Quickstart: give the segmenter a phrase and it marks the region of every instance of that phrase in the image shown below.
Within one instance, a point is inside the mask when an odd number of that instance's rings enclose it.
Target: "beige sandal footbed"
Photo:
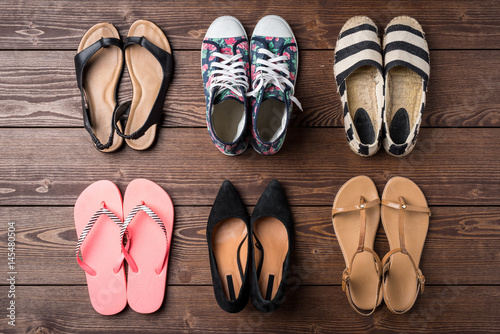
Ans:
[[[84,93],[88,104],[89,112],[89,116],[94,134],[98,138],[101,143],[106,143],[112,131],[114,132],[113,143],[109,148],[101,150],[103,152],[112,152],[120,148],[124,139],[117,135],[115,131],[112,127],[111,121],[116,104],[116,96],[115,92],[119,81],[123,65],[123,52],[114,46],[97,51],[90,59],[87,64],[83,78]],[[111,23],[99,23],[90,28],[81,39],[77,52],[80,52],[96,42],[102,38],[121,38],[116,28]]]
[[[383,271],[383,289],[385,303],[393,313],[404,313],[412,307],[419,293],[423,291],[425,279],[419,268],[420,260],[428,229],[430,212],[424,195],[418,186],[409,179],[401,177],[394,177],[387,182],[382,196],[381,219],[390,247],[390,252],[382,259]]]
[[[147,50],[139,45],[131,45],[125,51],[125,58],[131,81],[133,90],[133,96],[127,123],[125,129],[125,134],[128,135],[134,132],[144,124],[155,102],[163,80],[163,70],[157,59]],[[171,49],[168,40],[163,32],[158,26],[151,22],[146,20],[138,20],[132,24],[129,30],[128,37],[135,36],[144,37],[152,43],[171,54]],[[157,125],[155,124],[148,129],[142,137],[133,140],[129,139],[125,140],[128,146],[136,150],[144,150],[150,147],[155,140]]]
[[[373,181],[366,176],[357,176],[346,182],[338,192],[333,203],[332,218],[335,234],[339,243],[346,265],[343,277],[343,288],[352,307],[359,313],[365,315],[372,314],[375,309],[382,302],[380,260],[373,250],[374,242],[379,224],[380,210],[378,193]],[[362,234],[363,214],[366,218],[366,226]],[[372,311],[367,313],[362,311]]]

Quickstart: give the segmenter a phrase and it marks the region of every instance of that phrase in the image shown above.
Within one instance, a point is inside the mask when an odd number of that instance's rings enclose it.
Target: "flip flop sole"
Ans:
[[[138,179],[131,181],[125,192],[123,208],[125,213],[129,213],[138,205],[143,203],[151,209],[161,220],[164,224],[167,236],[160,226],[147,214],[143,211],[139,211],[127,227],[130,237],[130,244],[129,253],[136,264],[139,271],[128,270],[128,280],[127,299],[131,308],[140,313],[152,313],[159,309],[163,301],[166,285],[168,258],[172,237],[174,218],[174,207],[168,194],[154,182],[143,179]],[[157,274],[156,269],[165,263],[162,270]]]
[[[114,269],[123,259],[119,242],[120,226],[105,215],[101,215],[94,224],[81,246],[82,261],[98,273],[94,277],[86,272],[88,290],[92,305],[97,312],[104,315],[116,314],[125,308],[127,301],[125,274],[124,266],[115,274]],[[77,235],[80,236],[82,232],[95,212],[102,208],[102,204],[123,221],[122,200],[120,192],[116,185],[110,181],[102,180],[94,183],[85,189],[76,201],[74,209],[74,216]]]

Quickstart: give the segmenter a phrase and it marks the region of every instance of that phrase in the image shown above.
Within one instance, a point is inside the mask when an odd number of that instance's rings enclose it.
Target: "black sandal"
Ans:
[[[123,58],[122,43],[118,32],[114,26],[108,23],[99,23],[90,28],[82,38],[78,48],[78,52],[74,58],[77,81],[81,94],[84,126],[89,133],[96,148],[102,152],[113,152],[122,146],[123,139],[114,135],[115,129],[113,125],[113,114],[116,108],[118,84],[120,80],[124,65]]]
[[[116,110],[113,118],[116,132],[125,139],[128,146],[136,150],[144,150],[148,148],[154,143],[156,136],[156,129],[162,118],[165,97],[173,72],[173,58],[168,40],[160,28],[150,21],[138,20],[132,24],[124,44],[125,57],[133,88],[133,95],[132,100],[123,104]],[[124,125],[124,132],[119,127],[120,123]]]

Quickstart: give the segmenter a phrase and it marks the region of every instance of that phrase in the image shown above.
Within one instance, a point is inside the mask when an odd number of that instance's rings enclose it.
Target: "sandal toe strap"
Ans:
[[[360,199],[360,203],[359,204],[347,207],[339,208],[334,208],[332,211],[332,218],[337,214],[348,212],[356,211],[370,208],[378,205],[380,202],[379,198],[376,199],[368,202],[365,202],[364,196],[363,198],[361,195]]]
[[[387,199],[382,199],[381,204],[384,206],[394,209],[407,211],[418,212],[428,213],[429,216],[431,216],[431,212],[429,208],[420,206],[406,204],[406,203],[405,199],[401,196],[399,198],[399,202],[394,202]]]

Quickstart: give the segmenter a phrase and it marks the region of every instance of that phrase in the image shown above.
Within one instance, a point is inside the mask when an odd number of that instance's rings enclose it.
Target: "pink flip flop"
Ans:
[[[120,232],[123,241],[124,233],[128,232],[128,251],[122,246],[122,250],[129,265],[127,295],[128,303],[133,310],[139,313],[152,313],[159,309],[163,301],[166,285],[167,267],[174,220],[174,207],[168,194],[154,182],[144,179],[136,179],[129,183],[124,196],[123,211],[129,213]]]
[[[76,249],[77,262],[86,272],[88,290],[92,305],[97,312],[104,315],[116,314],[125,308],[127,301],[125,274],[123,263],[124,257],[119,242],[120,231],[123,219],[122,198],[119,189],[112,181],[101,180],[92,184],[83,191],[75,203],[74,212],[76,231],[79,237]],[[78,255],[81,254],[82,260]]]

